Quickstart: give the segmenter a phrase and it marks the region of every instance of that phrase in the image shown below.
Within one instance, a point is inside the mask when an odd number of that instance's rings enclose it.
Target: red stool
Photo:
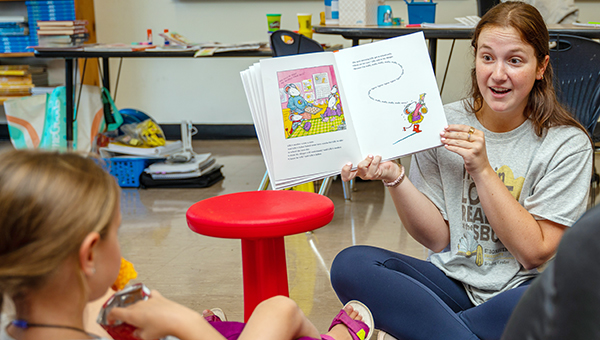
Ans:
[[[209,198],[196,203],[189,208],[186,215],[189,228],[195,232],[203,235],[222,238],[241,238],[243,270],[244,300],[244,317],[246,322],[256,306],[262,301],[273,296],[280,295],[289,296],[284,241],[284,236],[310,231],[326,225],[332,220],[334,213],[334,206],[331,200],[325,196],[313,193],[297,191],[256,191],[235,193]]]

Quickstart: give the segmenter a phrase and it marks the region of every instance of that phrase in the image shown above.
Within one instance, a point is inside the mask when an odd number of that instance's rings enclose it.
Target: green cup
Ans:
[[[268,25],[268,33],[272,33],[280,29],[281,15],[282,14],[265,14],[267,15]]]

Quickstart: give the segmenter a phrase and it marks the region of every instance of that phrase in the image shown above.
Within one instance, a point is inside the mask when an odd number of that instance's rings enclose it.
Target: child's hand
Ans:
[[[400,169],[396,163],[389,161],[381,163],[381,156],[368,155],[364,160],[358,163],[356,170],[352,170],[352,163],[347,163],[342,169],[341,176],[343,181],[347,181],[359,177],[365,180],[385,180],[389,182],[396,180],[400,174]]]
[[[152,290],[151,295],[147,300],[137,302],[132,305],[125,308],[113,308],[107,316],[109,323],[119,320],[138,328],[134,333],[134,336],[141,339],[158,339],[170,335],[176,336],[182,332],[187,332],[189,328],[201,325],[207,321],[198,313],[190,309],[165,298],[157,290]]]

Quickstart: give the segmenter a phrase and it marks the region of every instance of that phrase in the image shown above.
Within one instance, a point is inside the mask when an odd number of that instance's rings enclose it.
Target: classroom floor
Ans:
[[[265,170],[263,159],[256,139],[232,141],[194,141],[194,150],[198,153],[211,152],[223,166],[224,180],[209,188],[201,189],[123,189],[122,200],[123,221],[119,235],[123,256],[133,263],[139,274],[137,281],[145,283],[148,287],[159,290],[165,296],[199,311],[217,306],[224,310],[230,320],[243,321],[243,294],[240,241],[202,236],[191,231],[186,224],[185,213],[192,204],[205,198],[235,192],[257,190]],[[427,253],[403,229],[390,198],[380,182],[357,182],[352,202],[344,201],[341,180],[333,181],[329,196],[335,204],[335,217],[330,224],[309,234],[301,234],[285,237],[290,295],[320,331],[326,332],[332,320],[342,306],[331,287],[329,279],[329,269],[336,253],[353,244],[367,244],[379,246],[424,258]]]
[[[165,296],[199,311],[206,308],[219,307],[225,311],[229,319],[239,321],[243,319],[242,271],[241,266],[240,240],[211,238],[193,233],[186,225],[185,212],[190,205],[205,198],[230,193],[257,189],[266,168],[256,140],[233,141],[194,141],[194,150],[198,153],[211,152],[223,165],[224,181],[205,189],[174,189],[124,190],[122,202],[123,220],[120,237],[123,255],[134,263],[139,274],[138,281],[162,292]],[[342,306],[331,287],[328,271],[336,254],[343,249],[354,244],[375,245],[421,258],[426,258],[426,251],[403,228],[390,197],[381,182],[357,182],[351,203],[344,200],[341,180],[333,181],[329,196],[335,204],[335,216],[330,224],[309,234],[302,234],[286,237],[286,246],[290,295],[320,331],[325,332],[333,318]]]
[[[201,189],[125,189],[122,193],[122,205],[123,221],[119,234],[123,256],[133,263],[140,276],[134,282],[142,282],[171,299],[198,311],[208,308],[219,307],[225,311],[229,320],[243,321],[243,297],[240,240],[212,238],[196,234],[188,228],[185,218],[186,211],[194,203],[205,198],[241,191],[256,190],[266,169],[256,140],[235,140],[230,141],[194,141],[194,150],[198,153],[211,152],[223,166],[224,180],[209,188]],[[427,252],[402,227],[390,197],[380,182],[357,182],[351,203],[344,200],[341,181],[333,182],[329,196],[335,204],[335,216],[330,224],[313,232],[286,237],[286,246],[290,295],[321,332],[326,332],[332,319],[342,306],[331,287],[328,272],[335,255],[343,249],[354,244],[374,245],[401,252],[420,258],[425,258]],[[2,142],[0,148],[8,145]]]

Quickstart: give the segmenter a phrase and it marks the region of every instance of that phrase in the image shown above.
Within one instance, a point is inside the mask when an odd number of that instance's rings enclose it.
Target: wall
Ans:
[[[184,119],[190,119],[196,124],[251,124],[252,121],[238,73],[259,60],[255,58],[229,58],[177,59],[123,59],[116,101],[119,108],[132,107],[146,112],[162,123],[178,123]],[[98,42],[132,42],[145,40],[146,28],[152,28],[155,42],[163,42],[156,34],[166,28],[184,35],[193,41],[217,41],[225,43],[238,43],[252,41],[267,41],[265,13],[282,13],[282,28],[297,30],[296,12],[313,12],[313,21],[318,20],[318,13],[323,11],[323,1],[274,1],[268,1],[146,0],[95,0]],[[468,41],[456,41],[442,96],[444,104],[461,98],[469,81],[468,76],[472,60]],[[454,23],[454,17],[478,14],[475,0],[438,0],[436,23]],[[578,2],[581,21],[600,21],[600,6],[595,2]],[[441,87],[451,41],[438,41],[438,82]],[[388,1],[396,17],[407,18],[405,1]],[[340,37],[316,34],[314,38],[320,42],[339,43],[349,46],[350,42]],[[115,59],[111,61],[111,83],[114,91],[119,61]]]

